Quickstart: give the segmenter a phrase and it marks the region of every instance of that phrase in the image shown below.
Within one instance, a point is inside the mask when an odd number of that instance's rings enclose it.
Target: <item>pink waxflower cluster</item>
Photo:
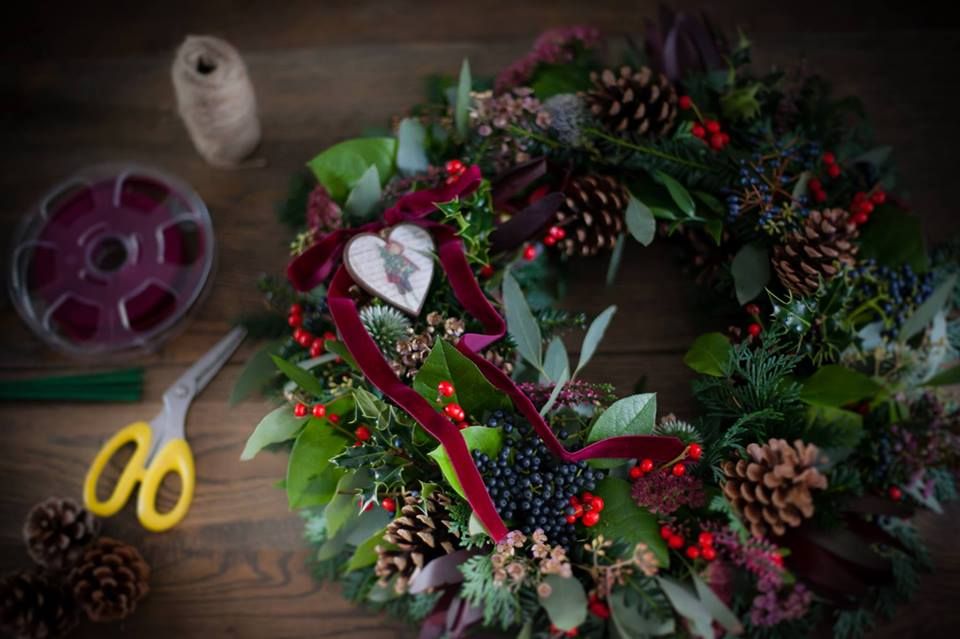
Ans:
[[[596,28],[585,26],[572,26],[547,30],[538,37],[530,52],[504,69],[497,77],[495,83],[495,92],[500,93],[506,91],[513,87],[521,86],[529,82],[539,64],[558,64],[571,62],[578,47],[585,49],[594,49],[600,45],[600,34]]]
[[[676,475],[666,469],[643,475],[634,482],[632,490],[632,497],[637,504],[655,514],[662,516],[669,515],[684,506],[699,508],[705,504],[705,495],[702,480],[689,474]]]
[[[613,387],[608,384],[596,384],[578,380],[567,383],[558,395],[553,408],[557,408],[584,405],[602,406],[612,403],[616,398],[613,392]],[[519,383],[520,390],[539,408],[543,406],[548,400],[553,390],[553,385],[528,382]]]
[[[309,195],[307,205],[306,215],[307,227],[314,235],[319,237],[342,227],[343,217],[341,209],[329,194],[323,185],[318,184]]]

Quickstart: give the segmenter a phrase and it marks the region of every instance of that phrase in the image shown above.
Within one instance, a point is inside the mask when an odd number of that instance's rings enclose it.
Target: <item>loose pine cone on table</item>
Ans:
[[[71,574],[70,582],[77,604],[92,622],[105,622],[123,619],[135,611],[136,605],[149,591],[150,567],[134,547],[104,536],[88,548],[80,562]]]
[[[769,532],[777,536],[783,535],[788,527],[796,527],[814,514],[812,489],[826,489],[828,480],[814,466],[819,452],[816,446],[796,440],[792,445],[783,439],[771,439],[765,444],[751,443],[746,449],[749,459],[724,462],[722,468],[726,478],[723,488],[724,495],[733,506],[747,520],[752,534],[757,537],[764,537]]]
[[[28,515],[23,530],[23,535],[30,557],[39,565],[49,571],[57,572],[71,568],[81,557],[85,549],[99,534],[100,522],[89,512],[73,500],[52,497],[34,506]]]
[[[23,571],[18,573],[9,574],[0,580],[0,631],[5,636],[11,636],[17,639],[54,639],[65,636],[77,625],[78,619],[77,611],[72,599],[57,580],[34,571]]]
[[[775,246],[772,261],[773,267],[781,283],[794,294],[805,296],[813,295],[819,288],[821,279],[826,282],[838,273],[842,265],[854,265],[858,248],[854,242],[858,235],[858,230],[849,213],[842,209],[826,209],[822,211],[811,211],[800,230],[790,233],[782,244]]]
[[[424,499],[417,495],[406,495],[400,515],[388,525],[383,539],[388,545],[377,545],[378,558],[374,572],[380,579],[380,583],[386,585],[395,575],[394,590],[401,594],[406,592],[409,583],[427,563],[434,559],[454,552],[457,547],[457,536],[450,531],[447,518],[450,499],[444,494],[436,492]]]
[[[672,130],[677,116],[677,92],[665,75],[653,71],[645,65],[636,70],[624,65],[617,71],[606,69],[601,74],[591,73],[592,89],[586,93],[587,103],[592,113],[611,131],[618,134],[633,134],[638,136],[653,137],[665,135]]]
[[[586,175],[572,178],[564,191],[564,200],[557,214],[557,224],[565,230],[565,237],[557,245],[568,255],[593,256],[602,251],[611,251],[625,226],[624,218],[628,200],[626,189],[614,177],[597,175]]]

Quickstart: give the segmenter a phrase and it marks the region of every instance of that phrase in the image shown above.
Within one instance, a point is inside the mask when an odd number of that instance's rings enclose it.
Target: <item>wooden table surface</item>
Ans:
[[[273,214],[293,171],[327,145],[402,112],[421,96],[423,76],[432,72],[455,73],[466,55],[477,74],[491,74],[525,51],[540,29],[587,22],[608,33],[639,32],[656,3],[550,1],[499,3],[477,0],[469,3],[433,2],[131,3],[87,7],[87,3],[33,3],[0,27],[0,140],[0,224],[5,242],[19,217],[50,184],[86,164],[130,159],[163,167],[191,182],[212,210],[219,246],[219,266],[212,290],[183,333],[140,362],[147,366],[145,401],[136,405],[17,404],[0,406],[4,445],[0,451],[0,571],[27,565],[19,531],[30,505],[49,495],[79,496],[83,473],[101,442],[118,427],[159,410],[160,390],[226,330],[232,317],[261,303],[253,282],[259,272],[279,273],[285,262],[287,235]],[[259,400],[228,408],[227,395],[253,345],[247,344],[192,407],[187,428],[197,462],[198,484],[190,516],[171,533],[144,534],[129,509],[104,524],[106,533],[138,544],[154,568],[152,593],[135,616],[120,626],[87,628],[80,637],[400,637],[410,632],[344,604],[333,588],[316,586],[308,575],[300,522],[273,484],[284,472],[286,456],[266,454],[243,464],[238,459],[244,440],[269,405]],[[712,9],[717,22],[729,30],[741,25],[753,40],[757,66],[790,65],[806,59],[833,81],[839,92],[862,95],[881,141],[895,146],[904,191],[924,219],[930,239],[957,231],[954,153],[960,140],[956,111],[960,90],[956,81],[960,31],[957,20],[928,11],[884,8],[883,3],[807,1],[780,7],[761,0],[737,0]],[[621,310],[591,370],[627,392],[642,375],[663,409],[690,415],[689,374],[680,361],[683,350],[705,326],[691,313],[694,292],[673,265],[669,250],[657,245],[628,255],[616,287],[597,288],[605,265],[593,262],[579,268],[567,305],[594,313],[615,300]],[[257,91],[264,136],[259,155],[268,161],[266,168],[226,172],[207,167],[194,152],[175,111],[169,72],[173,49],[190,32],[225,36],[243,52]],[[952,528],[960,523],[956,505],[944,517],[919,516],[939,571],[923,578],[917,598],[874,636],[927,636],[960,623],[960,558]],[[22,326],[4,295],[0,315],[1,372],[8,377],[84,368],[49,352]]]

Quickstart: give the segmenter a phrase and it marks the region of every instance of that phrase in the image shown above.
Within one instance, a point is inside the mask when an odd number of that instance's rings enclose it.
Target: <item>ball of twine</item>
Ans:
[[[187,37],[176,52],[171,71],[179,111],[197,151],[211,165],[223,168],[234,168],[243,165],[243,160],[252,153],[259,143],[261,134],[254,91],[248,75],[246,66],[238,51],[224,40],[210,36],[191,36]]]

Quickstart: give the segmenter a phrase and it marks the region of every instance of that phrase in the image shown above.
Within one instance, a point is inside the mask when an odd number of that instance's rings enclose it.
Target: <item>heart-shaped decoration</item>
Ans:
[[[419,315],[431,283],[434,266],[433,256],[435,245],[429,233],[421,227],[410,224],[400,224],[386,231],[386,239],[371,233],[361,233],[353,237],[344,248],[344,263],[353,280],[367,292],[414,316]]]

